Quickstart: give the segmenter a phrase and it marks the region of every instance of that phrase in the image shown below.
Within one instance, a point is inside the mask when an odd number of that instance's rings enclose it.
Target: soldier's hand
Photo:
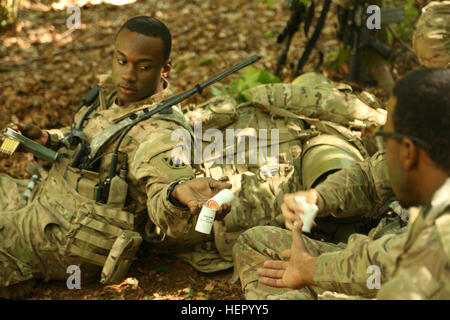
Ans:
[[[49,137],[48,136],[48,132],[42,130],[38,127],[32,124],[28,124],[12,123],[8,125],[8,127],[16,131],[20,131],[22,135],[28,138],[33,140],[38,143],[44,145],[46,145],[47,142]],[[18,151],[22,150],[23,149],[19,147]],[[4,139],[3,137],[2,140]]]
[[[232,185],[231,184],[215,180],[211,178],[197,178],[179,184],[173,189],[172,196],[175,198],[181,203],[187,206],[192,214],[198,214],[205,203],[222,189],[231,189]],[[220,220],[224,218],[225,215],[231,211],[231,205],[227,204],[223,204],[216,212],[216,219]]]
[[[280,260],[269,260],[264,262],[263,268],[258,269],[257,272],[260,277],[259,282],[262,284],[274,287],[286,287],[296,289],[302,288],[307,285],[314,285],[314,279],[315,265],[317,261],[317,257],[311,256],[307,250],[303,240],[301,231],[302,225],[300,221],[294,228],[292,232],[292,243],[291,250],[287,250],[283,252],[282,257],[290,259],[289,262]]]
[[[306,191],[301,191],[294,193],[286,194],[283,199],[283,202],[281,206],[281,210],[285,221],[286,228],[292,231],[294,226],[295,221],[301,222],[302,221],[301,217],[296,214],[297,211],[301,214],[305,214],[305,210],[302,206],[297,204],[294,197],[299,196],[304,196],[309,203],[318,205],[319,196],[318,192],[314,189],[310,189]],[[319,209],[320,212],[320,206]]]

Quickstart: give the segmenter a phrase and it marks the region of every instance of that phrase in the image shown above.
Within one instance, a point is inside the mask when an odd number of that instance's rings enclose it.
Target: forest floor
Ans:
[[[110,72],[113,49],[114,36],[119,26],[131,17],[139,15],[150,15],[165,21],[173,35],[172,68],[169,78],[171,89],[176,93],[186,90],[253,54],[258,54],[263,58],[252,66],[273,72],[283,46],[275,41],[289,18],[291,11],[283,5],[284,1],[274,1],[273,5],[266,1],[228,0],[168,0],[164,1],[96,0],[46,0],[42,1],[22,0],[18,23],[15,28],[0,34],[0,127],[12,122],[31,122],[43,128],[56,128],[69,125],[72,113],[83,97],[98,80],[99,75]],[[98,283],[85,284],[80,290],[68,290],[64,282],[38,282],[28,299],[244,299],[239,282],[231,284],[232,270],[211,274],[202,274],[183,261],[165,256],[154,256],[138,259],[132,266],[128,277],[122,284],[106,287]],[[303,71],[313,71],[318,61],[318,49],[326,53],[339,47],[339,43],[336,39],[336,11],[333,7],[328,16],[327,21],[317,45]],[[295,67],[306,42],[303,32],[296,32],[291,45],[286,64],[281,73],[281,82],[289,82],[295,78]],[[0,172],[19,178],[29,178],[25,167],[30,155],[20,153],[9,157],[0,154]],[[320,67],[317,71],[336,81],[343,81],[348,71],[348,66],[344,63],[335,68]],[[81,29],[68,29],[67,23],[73,12],[66,9],[74,5],[79,6],[81,14]],[[201,94],[190,98],[183,105],[204,101],[213,95],[208,90]],[[408,64],[395,65],[392,73],[396,79],[412,66]],[[221,82],[227,84],[236,79],[238,75],[234,74]],[[382,99],[387,96],[379,89],[372,89]],[[316,10],[316,17],[320,14],[320,10]]]

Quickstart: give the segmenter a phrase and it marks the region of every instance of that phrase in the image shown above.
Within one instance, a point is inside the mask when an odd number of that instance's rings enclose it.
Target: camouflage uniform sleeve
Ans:
[[[378,152],[366,161],[356,164],[349,168],[343,169],[327,177],[326,180],[315,188],[323,199],[324,207],[322,211],[322,215],[330,213],[337,217],[347,217],[361,215],[366,215],[372,212],[377,212],[376,208],[382,206],[388,198],[393,197],[393,192],[390,185],[385,156],[384,153]]]
[[[65,128],[58,129],[54,129],[46,130],[48,133],[49,141],[47,142],[47,146],[51,149],[55,150],[58,148],[60,140],[70,133],[70,127],[63,127]]]
[[[175,125],[173,129],[166,125],[165,129],[160,127],[152,132],[144,131],[147,136],[152,137],[140,144],[130,164],[130,172],[135,179],[145,186],[147,198],[147,209],[150,220],[157,226],[167,235],[171,237],[177,237],[184,236],[192,224],[193,216],[188,210],[174,206],[167,198],[168,189],[173,182],[181,180],[188,180],[194,178],[194,172],[190,164],[180,163],[172,161],[172,149],[178,142],[171,139],[172,133],[175,128]],[[162,125],[165,121],[159,121]]]
[[[315,269],[314,280],[318,286],[326,290],[344,293],[350,295],[361,295],[365,297],[373,297],[377,294],[376,285],[374,288],[371,278],[375,270],[368,267],[373,266],[379,271],[380,279],[380,283],[384,283],[392,273],[394,268],[396,259],[402,251],[403,245],[406,240],[406,232],[399,235],[388,234],[374,241],[365,236],[360,234],[353,234],[349,239],[348,246],[342,250],[322,254],[318,258]]]
[[[399,261],[398,266],[391,279],[382,286],[377,296],[378,299],[448,299],[450,296],[450,270],[449,266],[450,256],[450,211],[449,210],[436,220],[433,226],[426,228],[426,232],[422,232],[422,236],[418,237],[408,251],[408,255]]]

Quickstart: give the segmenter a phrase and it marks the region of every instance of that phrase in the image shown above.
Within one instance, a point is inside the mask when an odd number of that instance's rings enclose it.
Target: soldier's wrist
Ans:
[[[177,186],[181,183],[185,181],[186,180],[180,180],[171,184],[168,189],[166,199],[173,205],[179,208],[185,209],[189,208],[180,202],[176,196],[176,192],[175,190]]]
[[[316,285],[315,281],[314,280],[316,265],[318,258],[316,257],[310,256],[305,262],[306,269],[304,273],[305,277],[305,285]]]
[[[316,204],[319,210],[318,209],[318,213],[321,213],[323,211],[324,207],[324,201],[322,197],[319,192],[315,189],[311,189],[316,195],[317,199]]]

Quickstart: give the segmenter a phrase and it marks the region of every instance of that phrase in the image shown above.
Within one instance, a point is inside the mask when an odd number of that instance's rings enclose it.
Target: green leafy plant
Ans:
[[[403,41],[409,45],[412,41],[412,37],[415,25],[420,14],[419,10],[417,8],[414,0],[408,0],[404,1],[393,1],[393,5],[399,6],[403,6],[405,11],[405,19],[402,23],[394,24],[391,27],[394,31],[400,38]],[[393,40],[393,36],[389,29],[387,30],[388,38],[391,43]]]
[[[250,101],[251,98],[247,90],[263,84],[273,83],[277,83],[281,82],[278,77],[264,70],[258,70],[251,66],[250,66],[245,69],[245,73],[239,76],[237,80],[231,82],[228,86],[221,84],[215,86],[211,88],[211,93],[216,96],[221,96],[225,95],[230,96],[236,100],[239,103]]]

